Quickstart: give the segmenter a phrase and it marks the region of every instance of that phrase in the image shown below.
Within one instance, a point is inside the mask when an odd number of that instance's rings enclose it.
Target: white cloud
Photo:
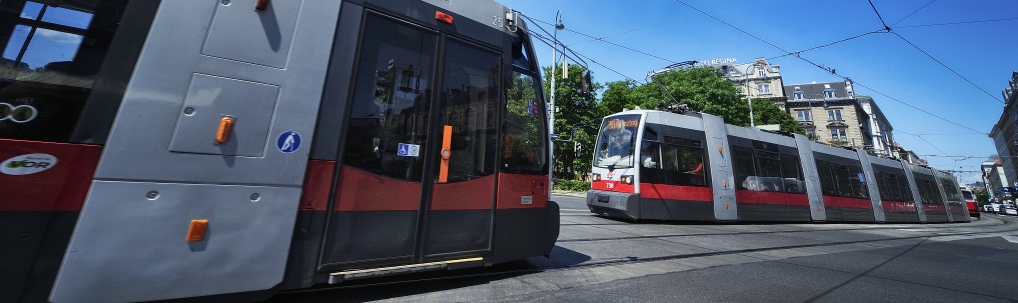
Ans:
[[[38,34],[56,43],[65,44],[73,44],[77,45],[80,44],[83,38],[82,36],[68,33],[50,30],[40,28],[36,30],[36,34]]]

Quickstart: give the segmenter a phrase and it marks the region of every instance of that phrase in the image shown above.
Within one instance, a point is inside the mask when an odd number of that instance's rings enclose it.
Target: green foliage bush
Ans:
[[[583,181],[563,179],[555,183],[554,189],[561,190],[579,192],[584,192],[588,191],[591,187],[590,181]]]

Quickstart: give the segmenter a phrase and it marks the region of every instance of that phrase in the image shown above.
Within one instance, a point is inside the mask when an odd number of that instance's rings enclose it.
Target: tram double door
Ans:
[[[323,271],[381,266],[463,257],[483,256],[490,252],[495,202],[498,127],[496,106],[500,97],[501,61],[499,51],[369,11],[364,18],[354,74],[352,97],[348,100],[334,100],[325,102],[349,102],[337,165],[338,175],[333,184],[333,197],[325,232],[319,270]]]

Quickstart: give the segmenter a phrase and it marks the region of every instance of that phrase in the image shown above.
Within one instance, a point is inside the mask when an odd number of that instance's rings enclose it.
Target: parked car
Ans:
[[[1018,216],[1018,209],[1017,209],[1013,206],[1008,205],[1000,208],[1003,210],[1001,214]]]

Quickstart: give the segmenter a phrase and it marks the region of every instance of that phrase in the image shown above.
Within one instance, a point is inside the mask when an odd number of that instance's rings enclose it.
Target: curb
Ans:
[[[552,190],[551,194],[553,195],[566,196],[580,198],[586,198],[586,192],[577,192],[558,190]]]

